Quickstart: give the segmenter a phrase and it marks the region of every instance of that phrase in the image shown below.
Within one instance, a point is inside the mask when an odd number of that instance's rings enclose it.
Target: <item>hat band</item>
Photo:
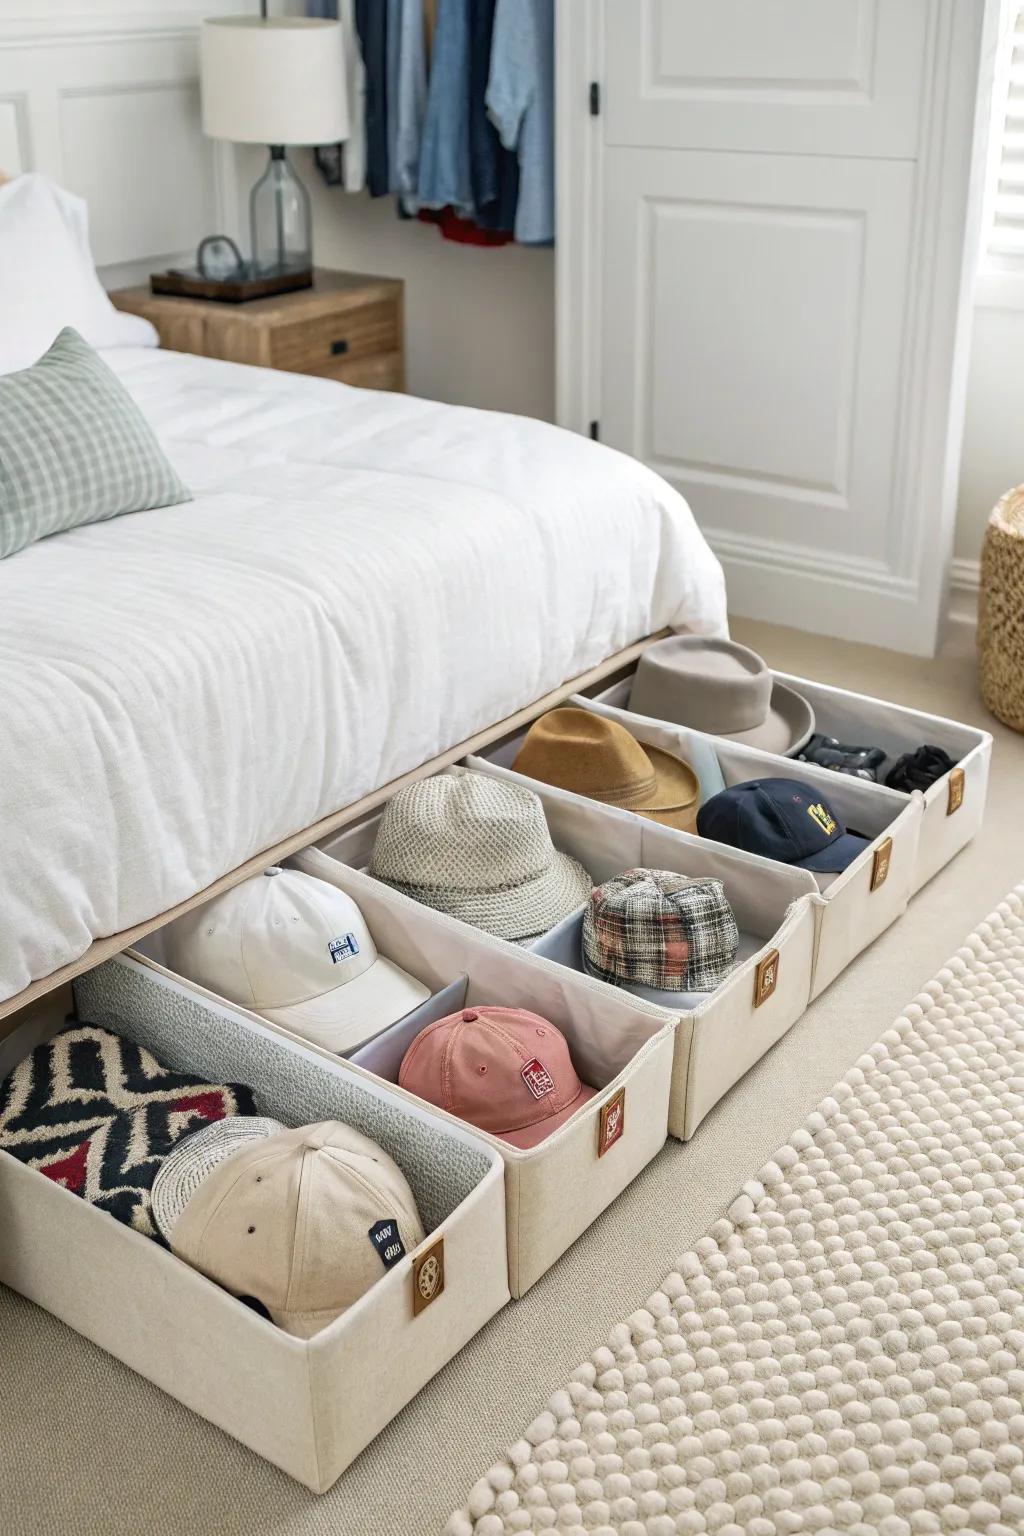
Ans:
[[[629,785],[604,789],[595,789],[592,793],[594,797],[609,804],[623,806],[642,805],[655,796],[657,785],[656,775],[653,773],[641,781]]]

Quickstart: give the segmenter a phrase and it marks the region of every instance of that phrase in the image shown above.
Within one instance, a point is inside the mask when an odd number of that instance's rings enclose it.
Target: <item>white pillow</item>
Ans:
[[[159,343],[155,328],[143,318],[120,313],[112,305],[97,276],[89,247],[87,209],[84,201],[64,191],[40,173],[28,173],[0,186],[0,375],[28,367],[44,354],[64,326],[72,326],[95,349],[129,346],[154,346]]]

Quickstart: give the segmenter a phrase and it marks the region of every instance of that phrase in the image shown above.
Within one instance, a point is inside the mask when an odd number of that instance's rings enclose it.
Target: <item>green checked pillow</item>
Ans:
[[[30,368],[0,377],[0,559],[46,536],[92,522],[190,500],[191,495],[165,457],[147,420],[112,371],[72,328],[64,328],[44,356]]]

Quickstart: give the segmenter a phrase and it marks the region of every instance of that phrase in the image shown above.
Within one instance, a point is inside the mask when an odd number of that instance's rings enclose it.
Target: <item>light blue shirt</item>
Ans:
[[[488,111],[506,149],[517,152],[520,169],[519,195],[514,230],[516,241],[528,244],[550,244],[555,235],[554,185],[554,0],[496,0],[490,69],[486,100]]]
[[[419,163],[418,203],[427,208],[440,208],[450,205],[463,215],[472,215],[473,202],[468,133],[469,95],[469,29],[468,0],[439,0],[432,48],[429,90]]]
[[[388,0],[387,51],[387,72],[389,183],[392,192],[401,196],[417,193],[419,165],[427,97],[427,84],[423,0]]]

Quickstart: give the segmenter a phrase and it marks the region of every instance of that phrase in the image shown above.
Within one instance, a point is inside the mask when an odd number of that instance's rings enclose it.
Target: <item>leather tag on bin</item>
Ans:
[[[765,1002],[774,992],[777,985],[780,957],[778,949],[773,949],[758,963],[755,973],[754,1000],[753,1005],[755,1009]]]
[[[954,814],[963,804],[965,793],[965,773],[963,768],[958,766],[950,770],[948,785],[947,816]]]
[[[879,888],[885,881],[889,873],[892,851],[892,836],[884,839],[876,849],[873,858],[870,888],[872,892]]]
[[[413,1315],[418,1316],[444,1291],[444,1239],[440,1236],[433,1244],[414,1257],[412,1269],[413,1299]]]
[[[625,1127],[625,1098],[626,1090],[624,1085],[602,1107],[599,1118],[598,1157],[602,1157],[622,1137]]]

